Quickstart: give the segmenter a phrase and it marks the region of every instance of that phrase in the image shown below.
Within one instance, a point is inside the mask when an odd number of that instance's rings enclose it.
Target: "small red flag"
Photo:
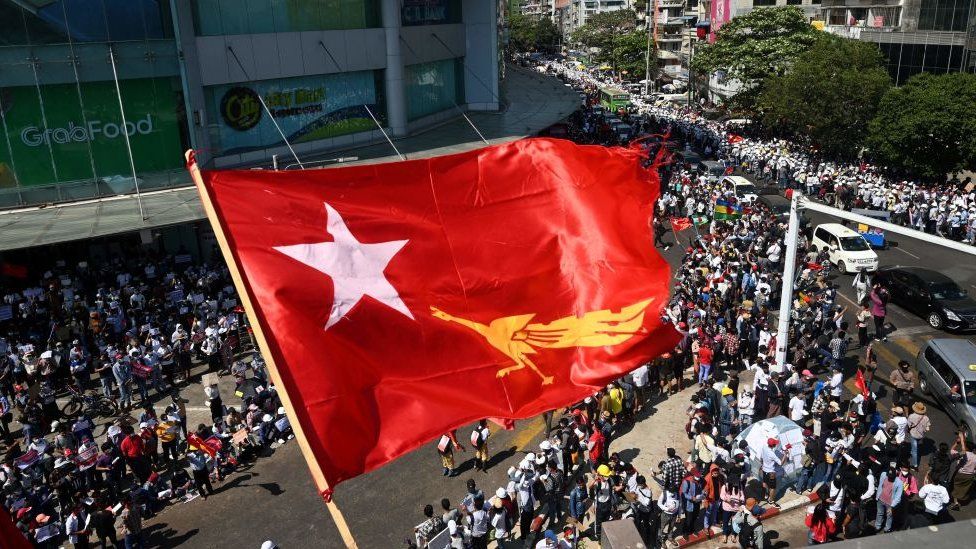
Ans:
[[[813,262],[808,262],[805,264],[807,269],[813,270],[815,271],[819,271],[823,270],[823,265],[819,263]]]
[[[374,469],[458,427],[487,417],[525,419],[579,400],[678,343],[678,333],[660,318],[669,295],[670,268],[645,239],[659,189],[656,167],[645,167],[646,153],[637,148],[582,146],[561,139],[526,139],[449,156],[324,170],[290,171],[209,171],[198,182],[211,220],[226,239],[225,255],[233,266],[245,305],[262,335],[290,405],[291,424],[307,444],[314,471],[321,470],[331,489],[338,482]]]
[[[687,217],[675,218],[677,217],[672,217],[670,220],[673,232],[677,233],[687,229],[691,227],[693,223],[691,219]]]
[[[860,390],[861,394],[866,398],[868,397],[869,393],[862,371],[859,369],[856,373],[855,383],[856,387]]]
[[[190,433],[187,437],[188,447],[197,449],[207,454],[213,458],[222,446],[219,438],[212,436],[205,440],[194,433]]]

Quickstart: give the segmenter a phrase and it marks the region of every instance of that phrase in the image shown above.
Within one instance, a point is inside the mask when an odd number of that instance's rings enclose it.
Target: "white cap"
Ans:
[[[545,440],[540,443],[540,449],[544,451],[549,451],[552,447],[551,443],[547,440]]]
[[[282,415],[284,415],[286,412],[284,407],[279,407],[277,410],[277,414]]]
[[[496,497],[501,498],[503,498],[507,497],[507,493],[505,489],[501,487],[499,487],[496,491]]]
[[[273,420],[273,418],[270,414],[266,414],[262,417],[262,421],[265,422],[269,422]]]
[[[261,548],[262,549],[277,549],[278,547],[276,543],[271,540],[267,540],[262,543]]]

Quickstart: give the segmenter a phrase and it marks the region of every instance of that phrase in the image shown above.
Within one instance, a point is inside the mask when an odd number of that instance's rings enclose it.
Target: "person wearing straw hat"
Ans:
[[[910,464],[913,469],[917,469],[919,464],[919,446],[924,439],[931,426],[930,420],[926,414],[927,410],[925,404],[921,402],[915,402],[912,406],[912,412],[908,417],[908,433],[911,446],[911,455]]]

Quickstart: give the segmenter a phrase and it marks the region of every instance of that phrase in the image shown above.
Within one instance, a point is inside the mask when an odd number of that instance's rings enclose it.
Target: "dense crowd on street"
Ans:
[[[0,321],[0,415],[2,504],[25,536],[38,547],[60,547],[65,540],[75,547],[144,547],[147,541],[141,522],[169,505],[207,497],[227,474],[293,437],[285,412],[259,356],[249,348],[250,336],[225,267],[193,263],[189,254],[155,256],[133,252],[99,264],[59,262],[35,278],[17,270],[0,292],[5,320]],[[224,400],[216,383],[217,375],[234,375],[238,406]],[[190,425],[186,406],[192,402],[207,404],[210,420]],[[198,384],[202,372],[207,385]]]
[[[684,336],[678,346],[561,413],[554,427],[548,415],[545,440],[508,470],[508,483],[486,494],[470,478],[460,502],[445,498],[437,511],[429,504],[415,533],[420,546],[446,529],[452,548],[484,548],[492,538],[502,547],[573,548],[581,538],[600,539],[603,522],[630,517],[648,547],[674,546],[678,537],[702,532],[743,548],[769,545],[762,517],[789,493],[819,495],[796,521],[805,521],[810,545],[948,522],[954,510],[971,501],[976,455],[961,432],[950,440],[932,441],[927,434],[931,425],[926,405],[914,396],[917,382],[913,368],[903,360],[886,381],[892,388],[880,394],[876,346],[886,339],[888,290],[865,275],[856,276],[857,307],[841,305],[828,259],[810,246],[809,235],[801,233],[786,360],[778,363],[774,311],[782,292],[786,221],[758,203],[744,205],[741,215],[714,220],[715,202],[737,203],[730,184],[697,171],[680,160],[664,168],[653,229],[654,245],[666,249],[676,244],[685,249],[666,316]],[[818,162],[781,142],[765,143],[735,136],[725,127],[679,107],[651,107],[639,112],[612,113],[644,134],[666,135],[682,149],[724,159],[727,166],[752,174],[769,185],[798,189],[841,207],[890,210],[893,221],[972,243],[976,194],[951,183],[934,186],[888,180],[871,166]],[[686,447],[666,448],[666,459],[649,471],[638,471],[609,448],[620,428],[639,419],[644,407],[687,389],[692,393],[685,420]],[[606,110],[597,107],[597,83],[557,65],[555,70],[586,94],[588,106],[571,117],[568,135],[578,142],[611,145],[619,142],[605,123]],[[437,443],[444,475],[456,475],[455,453],[465,448],[454,433],[445,434]],[[470,433],[478,469],[487,461],[490,430],[484,421]],[[670,230],[668,218],[696,218],[693,226],[677,234]]]
[[[672,104],[649,105],[635,99],[639,112],[682,133],[695,148],[708,156],[712,154],[753,175],[763,183],[801,190],[806,195],[843,209],[866,209],[887,213],[891,222],[970,244],[976,244],[976,182],[955,178],[948,181],[925,181],[901,179],[879,166],[863,160],[847,163],[825,159],[810,149],[782,139],[762,139],[750,122],[738,119],[724,121],[712,120],[694,108]],[[581,88],[595,91],[598,85],[609,84],[561,63],[553,62],[548,65],[552,72]]]

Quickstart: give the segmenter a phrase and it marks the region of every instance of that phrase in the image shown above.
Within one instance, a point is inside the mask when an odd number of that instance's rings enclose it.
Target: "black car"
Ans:
[[[762,204],[771,210],[776,217],[778,223],[788,223],[790,210],[790,200],[776,194],[762,194],[761,192],[757,198],[757,202]],[[810,220],[802,210],[799,214],[799,226],[801,230],[805,229],[809,226]]]
[[[895,266],[880,268],[874,276],[873,280],[882,283],[888,288],[892,301],[900,306],[925,318],[930,326],[939,329],[965,330],[976,329],[976,301],[972,298],[950,278],[939,272],[924,268]]]

